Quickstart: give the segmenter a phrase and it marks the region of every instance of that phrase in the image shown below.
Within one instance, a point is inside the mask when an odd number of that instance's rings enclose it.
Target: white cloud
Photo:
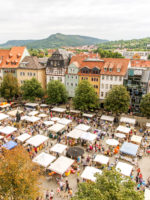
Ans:
[[[150,30],[149,22],[150,14],[149,10],[150,4],[150,0],[83,0],[85,1],[77,0],[54,0],[56,1],[48,0],[7,0],[1,1],[0,12],[0,42],[2,43],[8,40],[15,39],[38,39],[47,37],[51,34],[58,32],[69,34],[74,34],[87,35],[111,40],[120,39],[125,39],[140,38],[149,36]]]

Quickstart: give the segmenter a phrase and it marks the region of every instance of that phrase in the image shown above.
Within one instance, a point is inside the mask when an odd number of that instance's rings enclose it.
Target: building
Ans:
[[[46,66],[44,65],[47,65],[42,63],[46,63],[44,61],[34,56],[35,57],[31,56],[26,56],[21,62],[19,65],[19,67],[17,69],[17,78],[20,85],[22,85],[23,84],[25,80],[29,80],[33,78],[33,77],[37,79],[41,84],[44,89],[46,88],[46,74],[45,69],[46,71]]]
[[[99,95],[101,100],[104,100],[107,95],[107,94],[113,86],[118,85],[123,85],[124,81],[124,79],[127,75],[128,69],[129,66],[130,68],[130,61],[129,59],[115,58],[104,58],[103,61],[104,59],[103,65],[101,69],[100,87],[100,95]]]
[[[0,50],[0,62],[1,74],[0,74],[2,79],[5,74],[10,73],[14,75],[16,78],[17,76],[17,71],[16,71],[19,66],[20,62],[24,59],[25,56],[29,56],[29,53],[27,49],[25,48],[27,47],[13,47],[9,50]]]
[[[68,52],[62,49],[57,49],[59,50],[56,50],[48,60],[47,62],[46,69],[46,77],[47,85],[49,81],[54,80],[58,80],[65,84],[65,76],[66,70],[69,64],[71,58],[71,54]]]
[[[134,112],[139,112],[139,107],[142,96],[149,92],[150,92],[150,61],[140,60],[132,60],[131,63],[131,65],[128,70],[128,75],[124,81],[125,87],[126,85],[128,92],[129,90],[131,101],[131,111]]]

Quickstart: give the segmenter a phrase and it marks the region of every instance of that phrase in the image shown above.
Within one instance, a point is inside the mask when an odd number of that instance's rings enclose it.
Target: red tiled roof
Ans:
[[[132,60],[131,63],[131,67],[147,67],[145,68],[150,67],[150,61],[148,60]]]
[[[1,68],[16,68],[18,67],[24,51],[26,47],[13,47],[9,50],[0,50],[0,59],[3,55],[2,63],[0,65]]]

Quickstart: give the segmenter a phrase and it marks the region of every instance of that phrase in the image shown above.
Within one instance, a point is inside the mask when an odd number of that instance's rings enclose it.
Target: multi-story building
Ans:
[[[125,87],[126,85],[128,92],[129,90],[131,101],[131,111],[135,112],[139,112],[139,107],[142,96],[149,92],[150,92],[150,61],[140,60],[132,60],[131,63],[131,65],[128,70],[128,75],[124,81]]]
[[[37,58],[37,57],[30,56],[26,56],[21,62],[19,65],[19,67],[17,69],[17,78],[20,85],[22,85],[23,84],[25,80],[29,80],[33,78],[33,77],[37,79],[41,84],[41,85],[45,90],[46,86],[46,75],[45,71],[46,67],[47,66],[43,65],[43,61],[42,64],[40,62],[42,61]]]
[[[47,83],[52,80],[58,80],[65,84],[65,73],[68,66],[71,58],[71,54],[68,52],[62,49],[57,49],[59,50],[56,50],[48,60],[47,62],[46,69],[46,77]]]
[[[17,71],[16,71],[19,66],[20,62],[24,59],[25,56],[29,56],[29,53],[27,49],[25,48],[27,47],[13,47],[9,50],[0,50],[0,67],[2,71],[1,73],[2,79],[4,75],[8,73],[12,73],[16,78],[17,76]]]
[[[118,85],[123,85],[124,80],[125,76],[126,78],[128,67],[130,67],[130,60],[128,59],[110,58],[104,58],[104,60],[103,65],[101,70],[100,87],[100,99],[103,100],[104,100],[107,95],[107,94],[113,86]]]

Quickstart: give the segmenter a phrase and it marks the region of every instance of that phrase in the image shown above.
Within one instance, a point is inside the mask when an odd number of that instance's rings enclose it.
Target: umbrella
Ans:
[[[119,143],[117,140],[113,139],[108,139],[107,141],[106,139],[106,144],[113,146],[117,146]]]
[[[69,157],[73,158],[77,158],[78,156],[82,156],[84,154],[84,150],[82,148],[78,147],[70,147],[68,150],[66,155]]]

